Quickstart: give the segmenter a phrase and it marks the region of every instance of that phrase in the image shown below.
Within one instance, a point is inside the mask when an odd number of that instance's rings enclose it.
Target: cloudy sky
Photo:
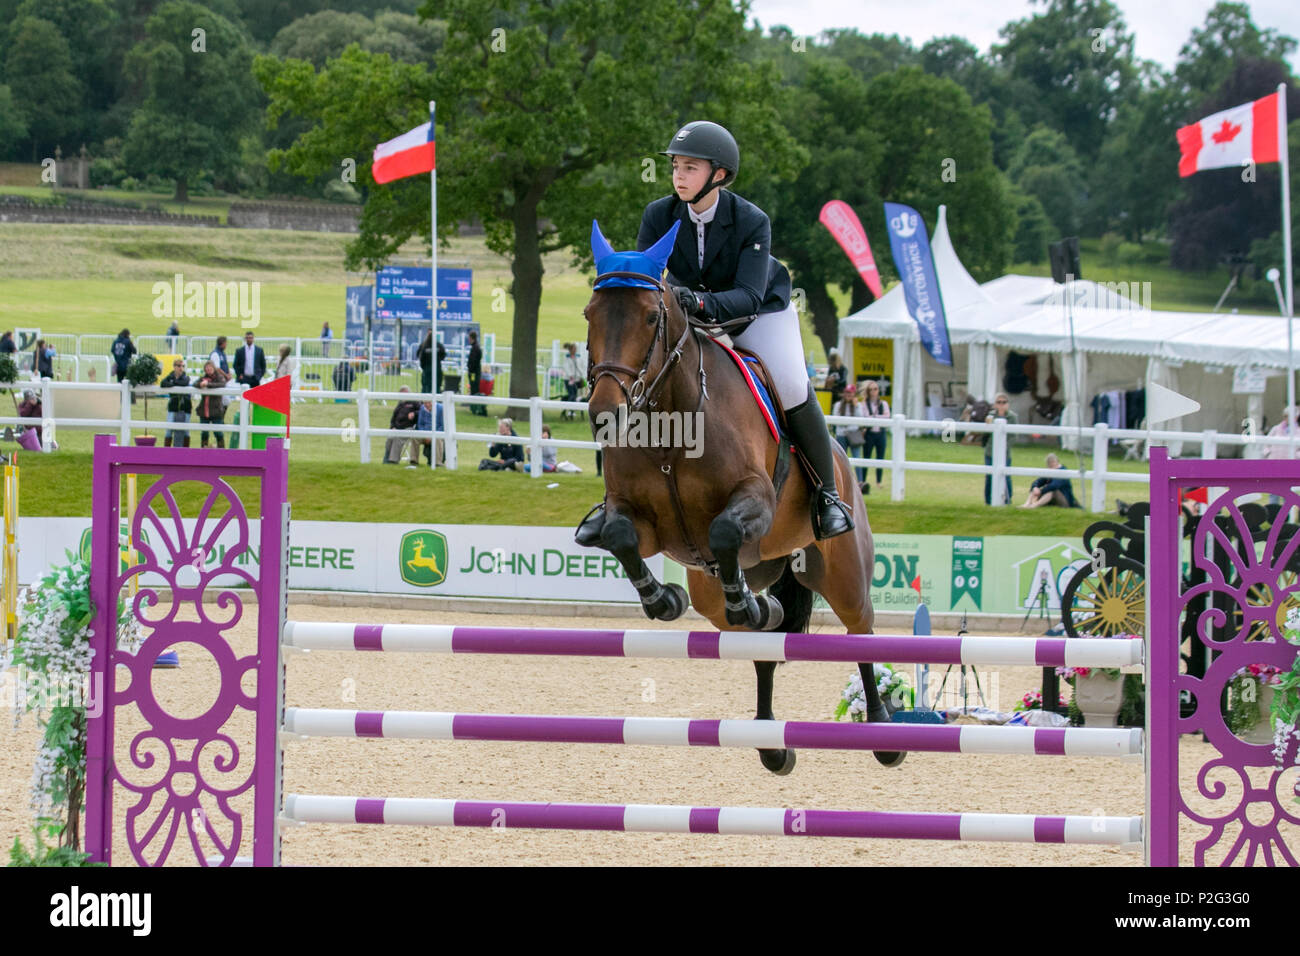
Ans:
[[[765,27],[784,24],[800,35],[814,35],[827,28],[856,28],[859,32],[893,34],[909,37],[918,48],[934,36],[961,35],[985,53],[998,38],[998,31],[1006,22],[1030,15],[1037,8],[1027,0],[805,0],[751,0],[751,15]],[[1193,28],[1202,25],[1215,0],[1181,0],[1177,4],[1159,0],[1115,0],[1135,38],[1136,54],[1171,68]],[[1255,24],[1300,39],[1300,3],[1295,0],[1253,0],[1249,4]],[[1291,57],[1292,68],[1300,70],[1300,54]]]

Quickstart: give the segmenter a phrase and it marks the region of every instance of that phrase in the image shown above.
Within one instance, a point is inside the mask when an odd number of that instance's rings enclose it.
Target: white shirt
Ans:
[[[254,375],[255,371],[255,366],[254,362],[255,356],[254,346],[245,344],[245,365],[244,372],[245,376],[250,377]]]
[[[688,204],[687,208],[690,219],[696,226],[698,257],[698,265],[702,270],[705,246],[705,226],[713,220],[720,202],[716,200],[704,213],[696,213],[693,207]]]

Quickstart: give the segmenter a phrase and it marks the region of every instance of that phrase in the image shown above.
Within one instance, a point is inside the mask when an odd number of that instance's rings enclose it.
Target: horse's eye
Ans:
[[[656,310],[649,312],[646,319],[648,325],[652,325],[655,324],[659,317],[659,312],[656,308]]]

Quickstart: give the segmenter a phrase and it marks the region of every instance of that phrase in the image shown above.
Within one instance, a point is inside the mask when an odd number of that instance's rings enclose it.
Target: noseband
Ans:
[[[599,275],[598,281],[610,278],[630,278],[654,283],[659,294],[656,332],[639,370],[617,363],[603,361],[589,368],[588,383],[593,390],[602,377],[608,376],[614,380],[624,395],[630,410],[637,411],[648,405],[653,409],[658,404],[655,397],[670,373],[680,360],[683,348],[692,330],[692,324],[687,320],[681,335],[670,350],[667,344],[667,308],[664,300],[665,286],[658,278],[634,272],[610,272]],[[647,386],[646,377],[657,348],[662,340],[666,357],[662,366],[651,382]],[[701,350],[701,373],[703,385],[703,356]],[[630,377],[630,383],[625,383],[621,376]]]

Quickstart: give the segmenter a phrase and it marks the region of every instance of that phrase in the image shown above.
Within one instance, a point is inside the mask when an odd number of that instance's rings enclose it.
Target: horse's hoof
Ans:
[[[646,606],[646,612],[651,618],[667,622],[675,620],[683,615],[689,606],[689,601],[685,588],[675,583],[668,583],[663,586],[663,592],[661,597],[658,601]]]
[[[789,775],[796,766],[796,752],[791,748],[779,750],[759,750],[760,760],[764,767],[775,775],[782,776]]]
[[[881,765],[887,767],[897,767],[904,761],[908,753],[907,751],[895,752],[881,752],[873,751],[873,754]]]
[[[744,600],[739,609],[733,609],[729,601],[725,609],[725,616],[728,624],[733,627],[743,629],[757,629],[763,616],[755,596],[751,593],[747,593]]]

